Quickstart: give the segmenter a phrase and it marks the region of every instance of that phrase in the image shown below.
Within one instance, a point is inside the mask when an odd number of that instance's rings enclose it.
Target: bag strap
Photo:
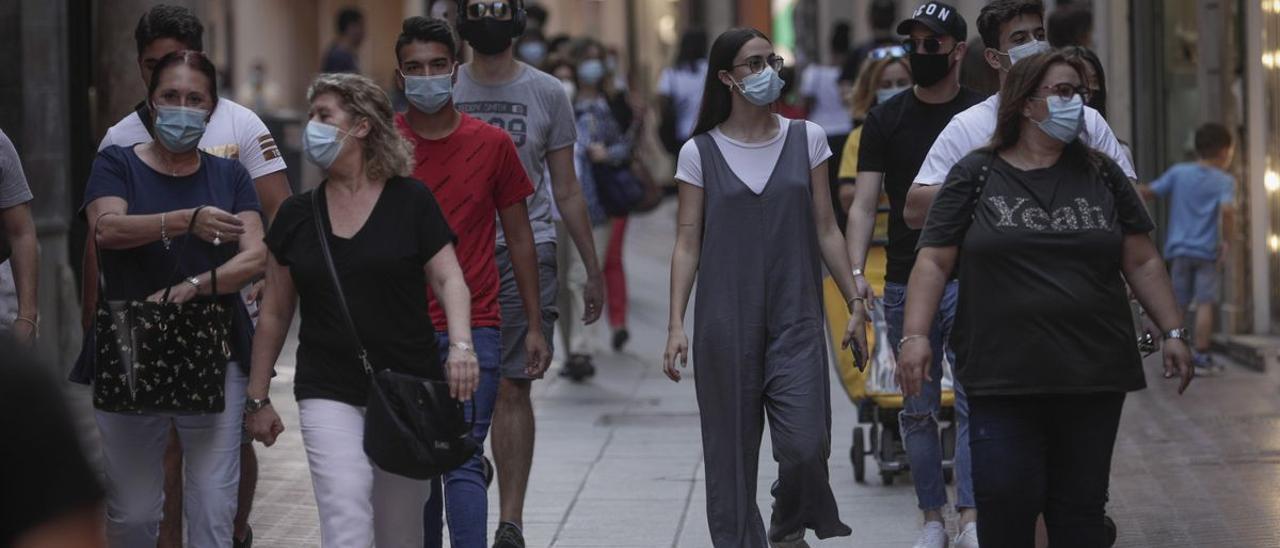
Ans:
[[[100,222],[102,218],[109,215],[118,214],[113,212],[104,212],[95,219],[93,228],[94,234],[94,254],[98,272],[98,302],[105,302],[105,274],[102,259],[102,249],[99,242],[100,232]],[[206,206],[199,206],[193,210],[185,239],[175,259],[175,266],[170,278],[176,277],[181,267],[181,260],[190,241],[197,217]],[[211,271],[211,280],[213,295],[217,296],[217,289],[216,266]],[[168,303],[172,285],[166,287],[162,298],[162,302]]]
[[[368,375],[373,376],[373,370],[369,361],[367,351],[363,345],[348,307],[347,301],[332,256],[328,240],[329,231],[325,228],[321,213],[319,202],[324,193],[326,185],[322,184],[314,190],[311,202],[315,228],[325,262],[335,289],[338,299],[339,308],[349,331],[356,343],[363,368]]]

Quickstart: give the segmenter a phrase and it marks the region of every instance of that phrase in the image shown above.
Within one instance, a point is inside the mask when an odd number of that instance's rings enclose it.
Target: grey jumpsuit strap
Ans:
[[[827,463],[830,452],[830,391],[822,307],[821,262],[813,203],[807,133],[804,121],[792,121],[774,172],[760,195],[755,194],[732,171],[710,134],[694,137],[702,162],[705,211],[692,344],[707,480],[707,512],[713,543],[718,548],[767,547],[770,536],[775,540],[807,528],[822,538],[849,535],[851,529],[840,521],[829,481]],[[761,437],[766,416],[769,420],[774,459],[780,467],[773,489],[775,504],[768,536],[755,500]]]

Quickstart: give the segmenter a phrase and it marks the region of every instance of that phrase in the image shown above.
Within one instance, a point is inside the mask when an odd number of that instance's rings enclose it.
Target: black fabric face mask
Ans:
[[[459,34],[466,41],[479,53],[487,55],[495,55],[502,52],[511,46],[515,31],[515,22],[511,20],[499,20],[488,17],[477,19],[465,19],[459,29]]]
[[[919,85],[927,88],[941,81],[951,70],[950,54],[927,54],[913,53],[908,57],[914,82]]]

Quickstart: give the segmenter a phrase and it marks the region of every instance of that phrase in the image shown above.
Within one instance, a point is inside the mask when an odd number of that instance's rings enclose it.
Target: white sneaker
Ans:
[[[948,548],[949,540],[943,523],[935,521],[929,521],[925,525],[913,548]]]
[[[954,541],[955,548],[979,548],[979,544],[977,532],[977,527],[976,523],[968,523],[957,536]]]

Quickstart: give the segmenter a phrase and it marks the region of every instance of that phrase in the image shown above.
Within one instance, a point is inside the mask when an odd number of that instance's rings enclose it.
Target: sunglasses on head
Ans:
[[[870,51],[867,55],[867,59],[874,61],[889,58],[901,58],[907,56],[907,49],[899,45],[895,45],[891,46],[880,47]]]
[[[486,17],[491,17],[497,19],[507,19],[511,17],[514,11],[514,7],[511,2],[499,1],[493,1],[495,2],[470,4],[466,8],[465,12],[468,18],[473,19],[480,19]]]
[[[942,42],[937,38],[922,38],[920,39],[910,38],[903,40],[902,47],[907,53],[924,53],[928,54],[951,53],[950,51],[946,52],[942,52]],[[954,52],[955,45],[952,49]]]

